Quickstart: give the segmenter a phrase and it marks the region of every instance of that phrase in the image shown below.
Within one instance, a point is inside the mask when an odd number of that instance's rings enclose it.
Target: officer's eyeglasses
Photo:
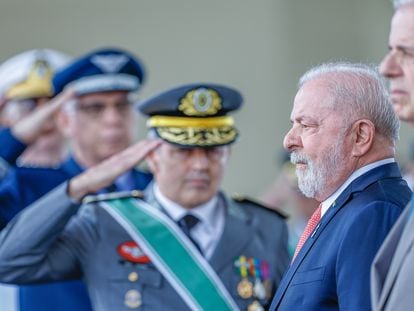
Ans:
[[[132,105],[132,101],[122,101],[124,102],[119,102],[111,105],[97,102],[94,103],[82,104],[78,102],[75,105],[76,110],[85,115],[92,118],[98,118],[103,115],[104,111],[108,109],[114,109],[118,114],[123,115],[127,115],[129,112]]]

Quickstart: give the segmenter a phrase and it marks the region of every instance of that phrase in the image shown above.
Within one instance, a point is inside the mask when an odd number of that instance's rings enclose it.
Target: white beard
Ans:
[[[317,195],[322,193],[328,185],[328,183],[339,171],[342,164],[343,156],[342,144],[336,144],[332,149],[328,150],[321,154],[319,160],[316,162],[310,160],[306,155],[300,154],[296,151],[292,152],[290,157],[293,164],[302,163],[307,165],[307,169],[296,169],[296,173],[298,178],[298,186],[300,190],[306,197],[313,198],[317,197]],[[342,141],[339,138],[338,141]]]

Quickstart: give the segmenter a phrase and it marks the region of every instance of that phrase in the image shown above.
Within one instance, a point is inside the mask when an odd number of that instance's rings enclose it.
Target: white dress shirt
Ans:
[[[194,215],[199,219],[199,223],[191,230],[190,235],[200,247],[205,258],[210,259],[221,237],[224,228],[225,218],[225,210],[222,208],[218,208],[218,196],[214,196],[211,200],[199,206],[189,209],[187,209],[174,202],[162,194],[156,183],[154,185],[154,196],[164,209],[171,219],[177,222],[188,213]]]

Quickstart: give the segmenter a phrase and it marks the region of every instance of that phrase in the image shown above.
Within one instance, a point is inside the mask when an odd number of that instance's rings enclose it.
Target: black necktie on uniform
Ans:
[[[194,244],[201,254],[203,254],[201,249],[197,242],[194,240],[190,234],[191,231],[200,221],[197,217],[191,214],[187,214],[179,220],[178,223],[179,226],[184,233],[191,241]]]

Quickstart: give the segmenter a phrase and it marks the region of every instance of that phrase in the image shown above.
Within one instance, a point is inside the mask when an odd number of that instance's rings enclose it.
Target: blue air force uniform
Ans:
[[[27,146],[14,137],[9,129],[3,129],[0,133],[0,144],[7,147],[0,150],[2,173],[0,177],[0,229],[15,217],[20,211],[62,183],[80,173],[84,170],[72,155],[57,168],[16,167],[14,163]],[[117,90],[124,91],[135,91],[139,89],[144,77],[142,66],[134,57],[123,51],[115,49],[103,49],[89,54],[76,60],[64,68],[55,75],[53,83],[55,93],[59,93],[66,85],[70,84],[76,89],[77,95]],[[74,310],[91,310],[90,303],[84,283],[75,278],[68,278],[69,282],[32,285],[20,287],[19,299],[21,311]],[[127,173],[116,186],[118,190],[144,189],[152,179],[152,174],[138,170],[134,170]],[[18,236],[15,241],[20,241],[22,237]],[[49,219],[43,221],[48,224]],[[111,67],[108,72],[106,67]]]

